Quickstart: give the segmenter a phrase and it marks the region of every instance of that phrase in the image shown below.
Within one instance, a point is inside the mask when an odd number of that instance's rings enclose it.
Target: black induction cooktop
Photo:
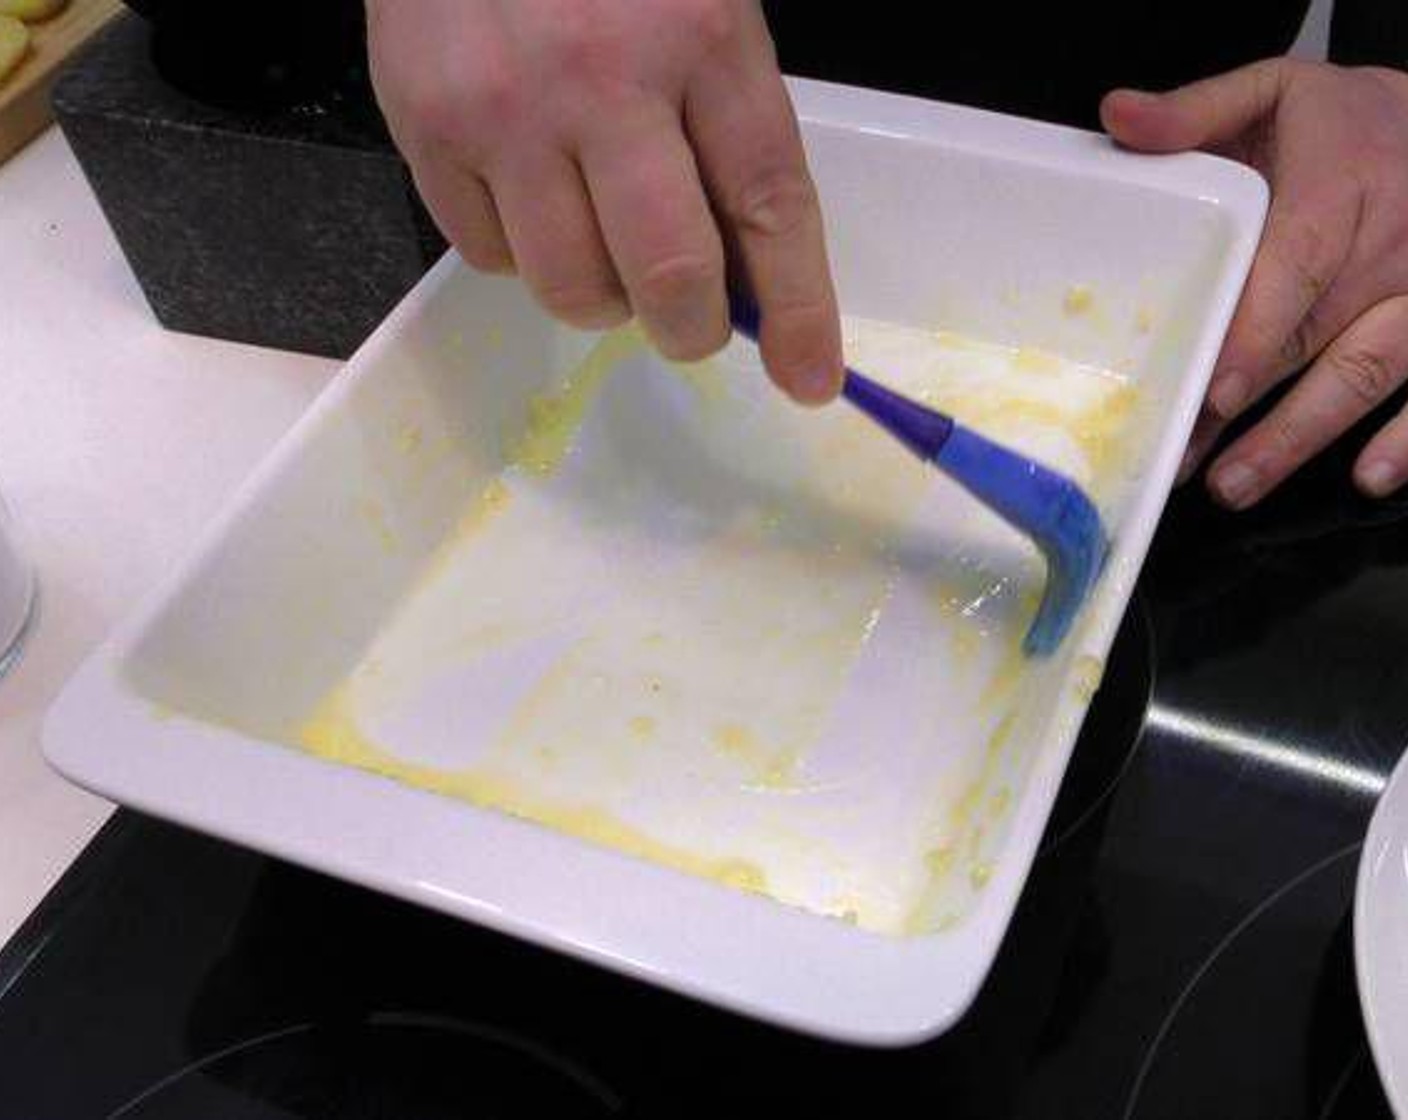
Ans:
[[[0,1120],[540,1117],[922,1116],[1110,1120],[1388,1117],[1365,1040],[1352,967],[1351,899],[1358,852],[1373,804],[1408,736],[1408,495],[1382,504],[1358,499],[1345,481],[1353,440],[1253,514],[1223,515],[1191,488],[1171,503],[1000,958],[970,1014],[945,1038],[903,1051],[871,1051],[822,1043],[771,1029],[499,936],[125,811],[120,811],[0,957]]]

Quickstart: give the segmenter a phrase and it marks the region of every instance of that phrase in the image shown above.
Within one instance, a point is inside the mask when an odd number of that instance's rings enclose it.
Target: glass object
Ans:
[[[10,668],[18,656],[19,647],[31,613],[35,590],[35,582],[32,570],[18,543],[13,519],[4,503],[0,498],[0,676]]]

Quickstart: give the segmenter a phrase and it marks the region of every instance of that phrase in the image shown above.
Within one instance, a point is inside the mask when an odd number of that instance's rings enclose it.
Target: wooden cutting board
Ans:
[[[70,0],[68,8],[50,20],[30,26],[32,40],[29,52],[14,72],[0,82],[0,162],[5,161],[51,122],[50,91],[60,68],[90,37],[124,8],[120,0]]]

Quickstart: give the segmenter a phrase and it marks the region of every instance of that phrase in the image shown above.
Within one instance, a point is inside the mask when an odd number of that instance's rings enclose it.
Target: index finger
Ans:
[[[733,235],[761,314],[761,349],[768,371],[779,387],[801,403],[822,404],[837,396],[842,382],[841,330],[826,250],[822,216],[806,160],[795,115],[763,30],[766,55],[745,54],[736,65],[717,65],[695,80],[686,94],[687,123],[707,189],[728,234]]]

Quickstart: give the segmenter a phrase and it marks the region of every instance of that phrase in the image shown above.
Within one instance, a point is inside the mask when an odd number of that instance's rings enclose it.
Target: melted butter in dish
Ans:
[[[738,344],[710,363],[674,368],[653,358],[633,329],[608,334],[572,373],[532,395],[481,493],[355,666],[293,735],[303,750],[377,774],[885,934],[925,933],[958,922],[1000,858],[1005,816],[1029,759],[1027,668],[1015,652],[1039,593],[1042,568],[1030,545],[847,408],[797,410],[768,388],[753,348]],[[857,320],[845,325],[853,364],[1070,473],[1099,497],[1117,494],[1136,391],[1126,381],[1056,356]]]

